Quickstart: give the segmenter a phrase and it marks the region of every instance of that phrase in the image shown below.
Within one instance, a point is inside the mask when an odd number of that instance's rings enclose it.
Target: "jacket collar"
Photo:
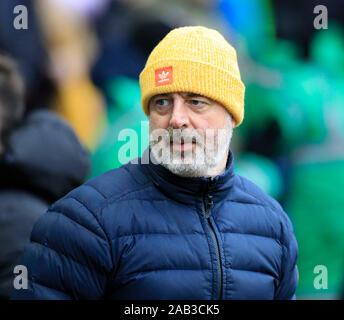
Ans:
[[[212,197],[214,203],[218,202],[226,198],[233,184],[235,175],[234,170],[234,155],[230,149],[229,152],[225,171],[221,174],[213,178],[207,177],[200,177],[195,178],[178,176],[159,164],[154,164],[150,158],[150,150],[148,146],[140,160],[140,165],[144,167],[145,170],[157,188],[168,197],[185,204],[194,205],[195,201],[198,202],[209,193]],[[142,159],[146,159],[145,163]]]

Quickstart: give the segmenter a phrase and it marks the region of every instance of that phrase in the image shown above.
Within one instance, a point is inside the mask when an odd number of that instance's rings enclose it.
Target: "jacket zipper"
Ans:
[[[211,208],[213,204],[212,195],[208,193],[206,193],[206,194],[203,201],[204,212],[204,216],[207,223],[209,227],[212,238],[216,249],[216,253],[218,266],[218,283],[219,283],[217,296],[219,300],[221,300],[222,294],[222,266],[220,256],[220,252],[218,238],[217,240],[216,234],[212,225],[209,217],[211,212]]]

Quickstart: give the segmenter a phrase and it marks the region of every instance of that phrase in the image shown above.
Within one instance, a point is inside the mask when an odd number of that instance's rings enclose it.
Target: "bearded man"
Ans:
[[[244,116],[244,86],[241,80],[235,50],[217,31],[203,27],[185,27],[172,30],[153,50],[140,77],[143,110],[150,119],[150,146],[139,159],[91,180],[54,204],[35,226],[31,236],[31,242],[23,255],[21,264],[28,267],[29,289],[16,290],[13,297],[20,299],[213,299],[294,299],[297,280],[297,245],[290,220],[279,204],[247,179],[235,174],[230,144],[233,128],[239,126]]]

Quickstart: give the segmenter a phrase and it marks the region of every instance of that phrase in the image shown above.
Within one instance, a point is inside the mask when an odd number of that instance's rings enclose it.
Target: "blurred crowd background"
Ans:
[[[120,130],[129,128],[137,132],[139,150],[127,156],[134,158],[138,157],[148,145],[148,127],[141,128],[141,121],[148,121],[140,106],[140,92],[138,77],[150,52],[169,31],[177,26],[202,25],[218,29],[236,49],[242,78],[246,86],[244,123],[234,133],[232,143],[237,173],[246,176],[279,201],[292,220],[299,247],[297,299],[343,299],[344,277],[344,1],[320,1],[328,10],[328,29],[315,30],[313,21],[317,15],[312,12],[319,1],[255,0],[85,0],[80,1],[58,0],[0,0],[0,54],[13,58],[24,80],[25,94],[18,89],[24,100],[22,114],[2,139],[0,172],[0,297],[6,297],[5,290],[9,283],[8,276],[14,272],[8,266],[8,261],[14,262],[31,230],[18,226],[20,220],[25,225],[31,225],[49,204],[85,180],[122,165],[117,153],[128,141],[119,136]],[[14,203],[6,203],[11,196],[17,204],[20,189],[35,195],[35,207],[31,199],[25,207],[37,213],[28,216],[21,208],[9,224],[8,212],[16,211]],[[16,5],[25,5],[28,10],[28,29],[17,30],[12,26],[15,15],[12,11]],[[316,289],[314,268],[319,265],[326,266],[328,273],[328,284],[322,283],[325,289]],[[17,238],[13,251],[7,251],[10,236]],[[0,88],[4,71],[0,63]],[[7,91],[1,87],[0,108],[3,104],[1,94]]]

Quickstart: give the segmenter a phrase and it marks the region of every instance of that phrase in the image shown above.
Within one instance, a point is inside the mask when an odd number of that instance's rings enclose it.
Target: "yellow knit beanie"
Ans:
[[[194,26],[177,28],[168,33],[165,37],[154,49],[151,53],[143,70],[140,75],[141,99],[143,110],[148,117],[149,102],[152,97],[158,94],[176,92],[189,92],[199,94],[212,99],[220,103],[228,110],[235,120],[237,127],[243,121],[244,113],[244,99],[245,87],[241,80],[235,49],[230,45],[218,31],[201,26],[193,27]]]

